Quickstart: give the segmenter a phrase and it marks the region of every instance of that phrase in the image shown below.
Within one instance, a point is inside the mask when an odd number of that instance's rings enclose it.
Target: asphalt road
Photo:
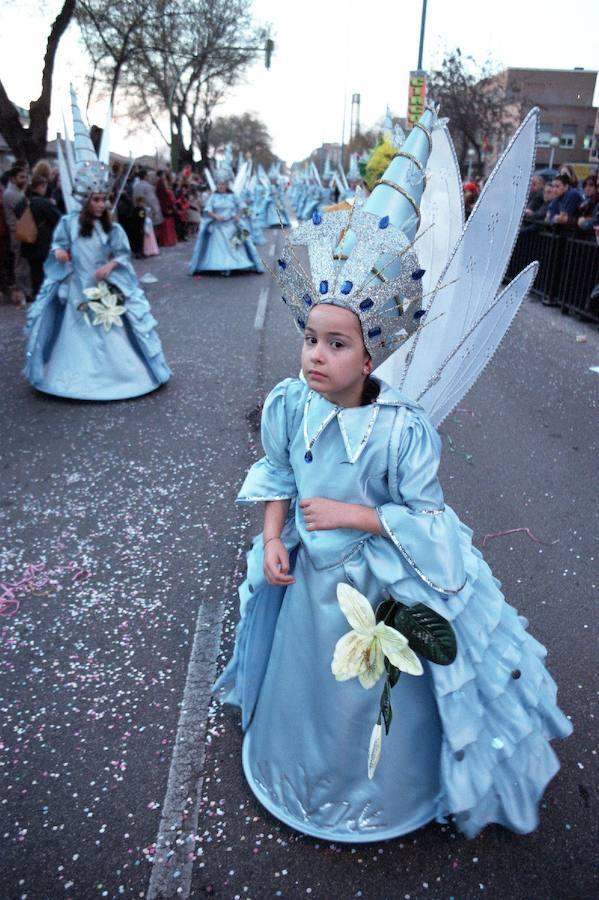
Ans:
[[[234,496],[248,464],[260,454],[257,439],[260,403],[277,379],[297,372],[298,347],[269,275],[191,278],[184,272],[190,245],[180,245],[138,266],[159,279],[147,288],[174,377],[167,387],[143,399],[105,404],[62,401],[35,393],[21,377],[23,312],[0,306],[1,436],[0,449],[0,581],[5,599],[0,624],[0,896],[4,898],[184,897],[403,900],[468,900],[475,897],[521,900],[586,900],[597,895],[597,834],[596,618],[592,608],[597,596],[597,419],[599,330],[527,300],[497,357],[460,407],[443,425],[444,453],[441,473],[447,500],[470,526],[511,603],[531,620],[533,633],[549,647],[549,667],[558,683],[560,703],[574,722],[575,734],[556,746],[563,768],[546,793],[539,830],[522,838],[495,826],[468,842],[449,825],[432,825],[401,840],[364,846],[330,845],[296,834],[275,820],[255,802],[241,775],[238,714],[210,702],[209,685],[229,654],[236,617],[235,586],[242,578],[244,553],[259,522],[255,513],[234,509]]]

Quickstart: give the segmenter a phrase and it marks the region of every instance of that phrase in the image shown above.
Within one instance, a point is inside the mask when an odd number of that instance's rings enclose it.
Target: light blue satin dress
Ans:
[[[303,833],[331,841],[368,842],[400,836],[432,820],[454,815],[459,829],[471,837],[492,821],[524,834],[537,827],[539,797],[560,766],[548,740],[570,734],[572,725],[556,706],[556,686],[544,666],[545,649],[525,631],[526,621],[504,600],[497,581],[471,542],[471,533],[444,502],[437,475],[441,442],[421,409],[383,383],[375,404],[339,410],[299,380],[287,379],[274,389],[265,403],[261,427],[265,456],[251,468],[237,499],[242,504],[289,498],[292,502],[282,537],[291,555],[296,582],[286,589],[270,586],[264,579],[262,537],[257,537],[248,556],[248,577],[240,588],[241,614],[233,657],[214,688],[221,699],[240,706],[244,730],[243,767],[249,785],[261,803],[277,818]],[[445,667],[424,662],[424,676],[403,675],[392,691],[393,719],[374,778],[367,779],[368,741],[378,713],[382,682],[366,691],[356,679],[339,683],[330,672],[336,642],[351,629],[338,604],[335,588],[341,581],[352,585],[375,606],[389,595],[410,606],[421,601],[451,621],[458,640],[458,659]],[[318,496],[376,507],[386,535],[380,536],[349,530],[307,532],[298,499]],[[307,446],[311,446],[312,462],[305,462]]]
[[[57,225],[45,268],[45,280],[27,318],[27,347],[24,374],[34,387],[43,392],[66,398],[103,401],[131,398],[151,392],[167,381],[171,373],[164,356],[149,303],[139,286],[131,261],[130,247],[124,230],[116,223],[106,234],[97,222],[89,238],[79,234],[79,213],[65,215]],[[119,263],[106,280],[121,290],[126,301],[122,327],[112,326],[107,333],[101,325],[93,326],[94,316],[77,308],[88,300],[83,291],[98,284],[94,272],[110,259]],[[54,254],[59,248],[70,252],[71,261],[65,264],[57,262]]]
[[[240,216],[243,208],[241,203],[233,193],[225,193],[213,192],[204,207],[204,213],[213,213],[223,217],[224,221],[220,222],[205,215],[197,236],[189,268],[189,274],[204,272],[227,272],[243,270],[263,273],[265,269],[250,235],[241,243],[236,242],[236,235],[243,226],[243,222],[235,221],[235,217]]]
[[[271,185],[265,196],[263,209],[261,213],[261,219],[264,228],[285,227],[289,227],[290,223],[289,216],[285,205],[283,193],[279,187],[271,184]]]

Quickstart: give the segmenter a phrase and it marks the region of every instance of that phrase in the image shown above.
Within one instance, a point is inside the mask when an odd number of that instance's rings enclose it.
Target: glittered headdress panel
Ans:
[[[89,134],[89,130],[82,118],[75,92],[71,85],[70,91],[73,132],[73,142],[69,141],[65,126],[65,142],[58,141],[58,159],[63,195],[69,212],[80,209],[92,193],[106,193],[110,190],[111,179],[108,163],[109,154],[108,143],[108,136],[110,120],[110,109],[102,139],[99,156],[97,155]]]
[[[310,311],[317,304],[328,303],[352,310],[360,320],[365,345],[375,364],[380,364],[420,323],[421,278],[424,273],[419,264],[413,241],[419,222],[419,205],[425,183],[425,169],[431,146],[431,130],[437,126],[436,111],[430,107],[396,155],[366,202],[359,192],[352,208],[323,214],[318,212],[292,232],[278,261],[277,277],[283,287],[283,298],[297,327],[303,331]],[[291,244],[307,245],[311,275],[303,269]]]

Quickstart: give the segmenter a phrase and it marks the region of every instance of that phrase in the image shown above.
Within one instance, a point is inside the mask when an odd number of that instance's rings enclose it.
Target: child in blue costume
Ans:
[[[243,204],[230,189],[225,176],[217,176],[217,190],[211,194],[203,210],[203,222],[199,230],[189,268],[189,274],[205,272],[219,272],[228,274],[232,271],[254,271],[258,273],[264,273],[264,266],[259,257],[249,231],[243,228]]]
[[[58,143],[61,181],[67,212],[57,224],[44,268],[45,280],[27,316],[27,347],[24,374],[36,390],[66,398],[104,401],[137,397],[155,390],[169,379],[170,375],[149,303],[140,287],[131,262],[131,253],[127,237],[121,226],[113,222],[108,207],[110,184],[107,142],[103,140],[98,157],[80,113],[76,97],[71,88],[71,100],[74,140]]]
[[[149,303],[139,286],[132,264],[128,240],[121,226],[109,222],[106,193],[94,193],[90,197],[81,213],[72,212],[62,218],[55,229],[49,255],[45,265],[45,279],[36,301],[29,310],[27,322],[28,339],[25,375],[34,388],[40,391],[66,398],[102,401],[137,397],[155,390],[171,376],[164,356]],[[84,291],[97,286],[100,281],[118,289],[123,299],[121,324],[115,321],[107,329],[101,324],[93,324],[96,320]],[[83,233],[81,215],[87,220],[88,234]]]
[[[265,503],[264,528],[248,556],[248,577],[240,589],[241,615],[233,657],[214,688],[222,699],[240,706],[244,730],[243,769],[253,793],[272,814],[300,832],[331,841],[364,842],[393,838],[451,814],[463,833],[472,837],[492,821],[523,834],[536,828],[541,794],[560,766],[548,740],[569,734],[572,726],[556,705],[556,686],[544,666],[545,649],[525,631],[526,622],[506,602],[492,573],[471,542],[471,532],[445,503],[437,475],[441,443],[423,408],[370,373],[387,352],[391,325],[373,309],[375,286],[360,294],[351,254],[344,267],[345,281],[315,276],[312,289],[293,268],[293,252],[285,250],[279,262],[286,302],[304,336],[301,379],[285,379],[266,399],[262,419],[263,458],[252,467],[238,495],[239,504]],[[449,622],[458,643],[452,664],[436,665],[415,656],[400,633],[375,620],[375,610],[390,597],[411,609],[420,603]],[[381,734],[379,692],[371,689],[383,674],[383,659],[404,672],[391,691],[394,719],[384,739]],[[380,228],[390,242],[388,216],[379,219],[358,208],[351,223],[367,245]],[[297,242],[323,241],[339,232],[338,219],[317,218],[300,232]],[[421,272],[404,246],[402,274],[388,280],[388,289],[408,294]],[[333,266],[319,247],[311,258],[315,266]],[[415,146],[407,146],[405,160],[416,156]],[[373,268],[369,257],[361,255],[367,273]]]

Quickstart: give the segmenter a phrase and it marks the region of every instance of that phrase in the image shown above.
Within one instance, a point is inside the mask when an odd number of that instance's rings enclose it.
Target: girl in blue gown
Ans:
[[[149,303],[139,286],[132,264],[128,240],[121,226],[111,222],[107,207],[107,193],[97,192],[88,194],[81,209],[64,215],[56,227],[45,269],[45,279],[35,302],[29,311],[27,323],[28,336],[25,375],[36,389],[60,397],[89,400],[113,400],[135,397],[151,392],[167,381],[171,373],[164,356]],[[100,282],[121,293],[120,308],[104,326],[91,310],[85,291],[97,287]]]
[[[217,190],[211,194],[203,210],[204,220],[199,230],[189,268],[189,274],[205,272],[220,272],[228,275],[231,271],[254,271],[260,273],[265,271],[249,232],[243,225],[243,206],[241,202],[229,188],[226,180],[217,179]]]
[[[240,588],[241,614],[233,657],[214,688],[221,698],[242,708],[244,774],[257,798],[274,816],[301,832],[331,841],[365,842],[396,837],[451,814],[463,833],[472,837],[492,821],[524,834],[537,826],[540,795],[560,766],[548,740],[570,734],[571,725],[556,705],[556,686],[543,665],[545,649],[525,631],[526,621],[504,600],[499,584],[471,542],[471,532],[445,503],[437,475],[441,442],[421,407],[371,375],[372,366],[357,315],[332,301],[314,306],[307,321],[302,356],[302,379],[285,379],[266,398],[262,419],[263,458],[252,467],[237,498],[240,504],[265,503],[264,530],[248,555],[248,577]],[[374,610],[389,596],[409,607],[420,602],[449,621],[457,639],[457,656],[451,665],[418,664],[403,674],[391,692],[394,717],[374,773],[369,770],[381,691],[367,689],[336,662],[344,644],[338,642],[350,631],[357,647],[374,622]],[[338,600],[339,584],[365,597],[373,612],[347,613]],[[373,662],[365,654],[352,673]]]

